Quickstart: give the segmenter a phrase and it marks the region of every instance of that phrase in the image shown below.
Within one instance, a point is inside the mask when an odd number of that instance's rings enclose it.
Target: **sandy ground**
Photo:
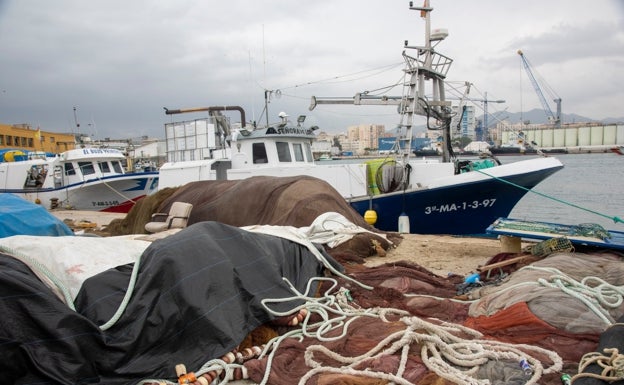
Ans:
[[[49,212],[67,224],[69,220],[74,223],[85,222],[93,223],[98,228],[108,225],[113,219],[122,219],[127,215],[123,213],[112,213],[91,211],[69,210],[50,210]]]
[[[453,273],[461,275],[467,275],[486,263],[491,257],[503,251],[503,247],[498,239],[494,238],[464,237],[443,235],[403,234],[404,239],[398,247],[391,249],[385,257],[374,256],[367,258],[365,266],[374,266],[403,260],[420,265],[438,275],[445,276],[449,273]]]
[[[420,265],[438,275],[445,276],[449,273],[453,273],[461,275],[467,275],[475,271],[479,266],[483,266],[493,256],[506,250],[501,241],[495,238],[464,237],[440,235],[402,234],[404,238],[399,246],[390,250],[385,257],[374,256],[367,258],[365,266],[374,266],[403,260]],[[50,213],[67,223],[71,221],[75,224],[84,223],[91,223],[98,228],[108,225],[113,219],[124,218],[125,214],[67,210],[54,210]]]

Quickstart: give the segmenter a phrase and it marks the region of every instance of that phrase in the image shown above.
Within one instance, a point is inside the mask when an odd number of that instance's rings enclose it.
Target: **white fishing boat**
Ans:
[[[311,109],[321,104],[390,105],[397,106],[401,114],[401,125],[408,142],[406,147],[393,150],[388,157],[354,163],[314,162],[311,147],[316,127],[304,127],[305,116],[299,116],[296,123],[290,122],[287,114],[281,113],[279,122],[262,127],[250,126],[246,122],[244,110],[239,106],[208,107],[172,110],[166,109],[167,114],[174,114],[207,111],[210,118],[165,124],[168,160],[160,169],[159,188],[173,187],[200,180],[237,180],[259,175],[274,176],[308,175],[327,181],[363,216],[381,230],[434,234],[484,234],[487,227],[497,218],[507,216],[516,204],[529,190],[564,166],[557,158],[541,157],[500,165],[491,159],[470,160],[457,158],[453,153],[449,130],[452,114],[451,103],[444,98],[444,79],[453,60],[435,51],[434,44],[444,39],[447,31],[430,29],[430,7],[417,7],[410,4],[410,8],[425,16],[425,46],[410,46],[405,42],[403,57],[405,61],[405,91],[403,96],[374,97],[362,92],[351,98],[328,98],[312,97]],[[409,152],[412,125],[417,114],[435,120],[442,137],[442,156],[434,159],[414,159]],[[240,128],[233,128],[223,116],[224,111],[239,111],[240,115]],[[430,96],[425,90],[427,83],[432,85]],[[407,54],[408,50],[414,50],[414,57]],[[264,205],[271,202],[257,202]]]
[[[126,213],[141,198],[157,190],[158,180],[158,172],[126,173],[122,165],[125,160],[124,153],[115,149],[93,148],[83,148],[70,150],[54,156],[47,154],[31,154],[27,159],[4,162],[0,162],[0,193],[12,193],[32,202],[38,203],[50,208],[55,208]]]

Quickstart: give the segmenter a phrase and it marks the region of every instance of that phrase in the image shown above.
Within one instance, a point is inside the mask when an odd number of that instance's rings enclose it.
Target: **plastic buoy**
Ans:
[[[377,213],[373,210],[367,210],[364,215],[364,218],[366,222],[370,225],[374,225],[376,223],[377,219]]]
[[[409,217],[404,213],[403,213],[399,216],[398,221],[398,232],[401,233],[410,233],[410,228]]]

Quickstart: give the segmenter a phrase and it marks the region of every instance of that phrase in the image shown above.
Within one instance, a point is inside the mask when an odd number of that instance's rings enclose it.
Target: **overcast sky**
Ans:
[[[377,123],[391,127],[400,121],[394,107],[321,106],[309,112],[310,96],[351,96],[362,91],[377,93],[402,80],[402,55],[404,39],[412,45],[424,45],[424,20],[402,0],[320,0],[303,2],[291,0],[226,1],[188,0],[0,0],[0,124],[28,123],[49,132],[75,132],[74,106],[81,132],[102,138],[164,137],[164,122],[193,119],[199,115],[165,115],[164,109],[233,105],[244,107],[248,120],[260,120],[264,105],[264,90],[280,90],[281,97],[271,99],[268,112],[273,122],[281,110],[293,116],[307,114],[309,123],[329,132],[341,132],[350,124]],[[507,101],[503,104],[489,104],[490,111],[520,112],[542,107],[521,65],[517,50],[521,48],[538,75],[563,99],[563,113],[574,113],[594,119],[624,116],[624,0],[432,0],[432,28],[447,28],[450,36],[437,47],[437,51],[455,60],[447,76],[448,85],[456,88],[466,81],[473,83],[470,98]],[[400,86],[388,91],[388,95],[401,95]],[[543,88],[553,110],[554,105]],[[456,97],[451,89],[447,96]]]

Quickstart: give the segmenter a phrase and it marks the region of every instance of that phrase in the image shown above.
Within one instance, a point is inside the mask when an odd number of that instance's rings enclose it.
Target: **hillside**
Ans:
[[[546,112],[541,109],[534,109],[524,112],[506,112],[497,117],[499,119],[506,120],[513,124],[517,123],[529,121],[532,124],[543,124],[548,123]],[[615,118],[611,117],[597,120],[572,113],[570,114],[562,113],[562,123],[574,123],[597,122],[608,124],[611,123],[624,122],[624,117]],[[497,119],[489,116],[488,121],[494,125]],[[477,118],[479,119],[483,119],[482,115]]]

